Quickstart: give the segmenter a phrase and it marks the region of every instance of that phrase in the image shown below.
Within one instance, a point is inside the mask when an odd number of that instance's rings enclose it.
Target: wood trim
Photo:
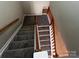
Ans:
[[[52,28],[53,32],[53,36],[54,40],[55,45],[54,43],[55,48],[53,49],[55,49],[55,53],[57,54],[53,55],[53,57],[58,57],[58,55],[56,49],[56,44],[55,33],[55,23],[53,22],[55,22],[51,12],[50,7],[48,7],[47,15],[48,15],[50,23],[48,24],[52,25],[53,30]]]
[[[38,31],[37,27],[38,23],[37,18],[37,16],[35,16],[36,26],[36,51],[40,51],[39,44],[38,36],[38,32],[37,29]]]
[[[38,40],[39,42],[38,37],[37,26],[36,29],[36,49],[39,50],[39,43]]]
[[[42,13],[47,13],[48,9],[43,9]]]
[[[55,45],[56,43],[55,47],[56,45],[56,49],[57,57],[60,57],[69,56],[68,50],[63,40],[64,40],[62,36],[60,31],[59,30],[57,25],[55,16],[52,14],[50,7],[48,9],[47,15],[49,16],[50,24],[51,25],[55,26],[53,27],[54,33]]]
[[[20,19],[18,17],[17,19],[13,21],[7,25],[0,29],[0,32],[3,32],[8,28],[14,24]]]

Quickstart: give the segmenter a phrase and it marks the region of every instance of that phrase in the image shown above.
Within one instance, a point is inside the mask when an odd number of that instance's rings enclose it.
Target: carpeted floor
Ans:
[[[34,31],[35,17],[33,16],[25,16],[22,28],[21,28],[17,34],[14,38],[14,39],[9,45],[7,50],[3,53],[2,58],[33,58],[34,48]],[[50,50],[51,50],[50,46],[50,42],[49,29],[49,24],[48,19],[46,15],[39,15],[38,17],[37,15],[38,22],[38,26],[43,26],[38,28],[39,32],[39,35],[41,47],[42,50],[47,50],[49,55],[50,55]],[[46,26],[44,28],[44,25],[48,25]]]
[[[14,39],[9,45],[7,50],[3,53],[2,58],[33,58],[34,48],[34,24],[35,24],[33,16],[29,17],[30,16],[26,16],[24,20],[23,26],[22,27],[14,38]],[[28,20],[29,20],[29,21],[28,22]]]

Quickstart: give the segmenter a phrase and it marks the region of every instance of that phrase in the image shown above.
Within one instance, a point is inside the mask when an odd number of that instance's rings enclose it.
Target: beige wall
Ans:
[[[50,2],[50,7],[51,5],[52,12],[56,18],[56,20],[58,24],[59,27],[64,39],[64,43],[65,42],[67,46],[71,53],[71,51],[73,51],[77,52],[77,55],[75,56],[79,55],[79,47],[78,49],[79,41],[79,2],[74,2],[76,1],[72,2]]]
[[[49,1],[27,1],[25,2],[26,1],[22,2],[24,8],[24,12],[27,14],[31,14],[40,15],[42,14],[42,10],[44,7],[48,7],[49,5]]]
[[[21,6],[21,2],[5,2],[7,1],[3,2],[0,1],[0,28],[2,28],[17,18],[19,18],[21,21],[23,18],[23,12]],[[10,37],[15,30],[16,30],[17,26],[20,22],[15,23],[17,24],[11,26],[9,29],[2,33],[0,33],[0,49]]]

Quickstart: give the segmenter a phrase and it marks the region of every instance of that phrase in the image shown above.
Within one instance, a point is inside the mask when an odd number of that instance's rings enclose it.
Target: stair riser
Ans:
[[[24,28],[19,31],[34,31],[34,29],[29,29],[31,28],[28,29]]]
[[[34,39],[34,35],[19,35],[15,37],[14,40],[15,41],[26,40],[30,40]]]
[[[49,27],[39,27],[38,30],[49,30]]]
[[[49,45],[50,43],[50,41],[43,41],[39,43],[42,45]]]
[[[29,32],[31,31],[21,31],[16,35],[33,35],[35,33],[33,31]]]
[[[46,32],[39,32],[39,35],[44,35],[47,34],[45,35],[49,34],[49,31],[44,31]]]
[[[49,46],[44,46],[40,48],[42,48],[42,50],[51,50],[51,47]]]
[[[32,41],[25,41],[23,42],[13,42],[10,44],[8,49],[10,50],[13,49],[17,49],[30,47],[34,46],[34,42]]]
[[[50,39],[50,36],[46,36],[44,37],[40,37],[40,40],[46,40]]]
[[[9,50],[5,52],[4,53],[2,56],[2,57],[9,58],[27,58],[25,57],[29,58],[33,58],[33,56],[34,48],[30,48],[28,49],[27,48],[23,49],[13,50]],[[29,53],[29,51],[30,51],[30,52]],[[28,54],[27,55],[27,53],[28,53]]]
[[[34,26],[24,26],[19,30],[34,30]]]

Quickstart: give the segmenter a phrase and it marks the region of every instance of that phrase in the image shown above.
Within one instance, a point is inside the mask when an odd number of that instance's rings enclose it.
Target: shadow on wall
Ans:
[[[33,5],[31,0],[31,2],[29,1],[25,2],[22,2],[23,10],[24,8],[24,13],[30,14],[31,12],[32,14],[33,7],[32,9]]]
[[[49,4],[49,1],[23,1],[22,4],[24,11],[25,14],[30,14],[41,15],[42,13],[42,9],[45,8],[43,7],[48,8]]]

